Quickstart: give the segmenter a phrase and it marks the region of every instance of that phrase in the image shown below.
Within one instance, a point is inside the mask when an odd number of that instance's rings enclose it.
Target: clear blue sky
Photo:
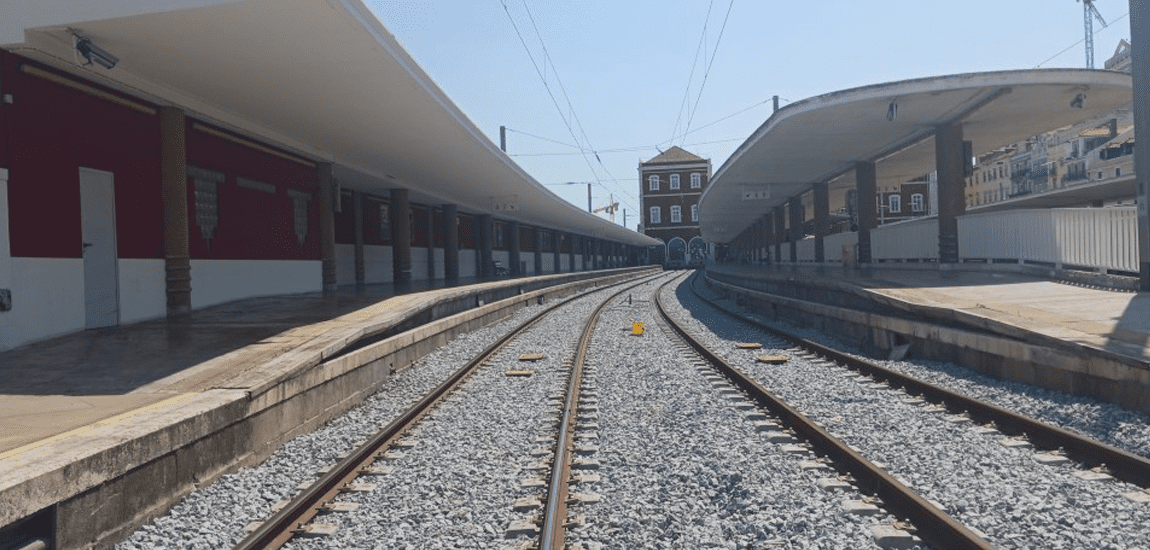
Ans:
[[[628,214],[627,226],[634,230],[638,219],[637,165],[673,143],[712,161],[714,170],[771,114],[771,96],[779,95],[785,103],[852,87],[920,77],[979,71],[1085,66],[1083,38],[1083,5],[1072,0],[976,0],[943,2],[935,0],[825,0],[813,2],[753,0],[444,0],[410,1],[367,0],[368,4],[411,55],[481,130],[498,145],[500,124],[508,127],[508,152],[527,171],[556,194],[586,209],[586,186],[553,183],[597,181],[593,189],[595,207],[604,205],[612,192]],[[1095,66],[1101,68],[1122,38],[1129,38],[1128,0],[1094,0],[1110,28],[1095,22]],[[598,151],[599,160],[570,146],[576,144]],[[544,85],[544,78],[562,109],[562,116]],[[701,95],[700,85],[713,57]],[[690,134],[682,136],[690,117]]]

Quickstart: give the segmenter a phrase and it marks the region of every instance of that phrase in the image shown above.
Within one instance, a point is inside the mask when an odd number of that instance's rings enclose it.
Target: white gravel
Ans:
[[[193,491],[164,515],[145,525],[116,546],[117,550],[149,550],[168,548],[215,550],[234,546],[243,538],[245,525],[269,518],[273,504],[291,497],[301,483],[313,481],[318,478],[317,472],[336,463],[339,457],[398,416],[495,340],[520,325],[545,306],[530,306],[497,323],[460,336],[389,379],[380,391],[346,414],[311,433],[294,438],[286,443],[260,465],[223,476],[213,484]]]
[[[832,474],[800,470],[798,457],[784,453],[779,445],[773,444],[708,380],[656,325],[653,311],[646,300],[655,285],[647,285],[642,302],[617,301],[605,314],[596,332],[588,363],[595,366],[599,396],[598,441],[601,481],[582,489],[602,496],[600,502],[576,506],[572,514],[586,514],[589,524],[573,531],[573,541],[602,543],[604,548],[817,548],[821,549],[874,548],[868,526],[894,521],[884,516],[857,516],[843,513],[842,500],[860,498],[858,494],[829,493],[815,486],[818,479]],[[641,339],[629,335],[628,329],[635,320],[645,323],[646,333]]]
[[[923,408],[900,403],[900,395],[888,389],[876,389],[845,375],[846,369],[829,367],[795,357],[787,365],[773,366],[753,362],[756,354],[735,349],[731,342],[753,340],[769,343],[771,339],[743,324],[723,320],[681,285],[677,292],[692,314],[679,313],[692,331],[706,335],[709,345],[812,418],[823,423],[835,435],[860,449],[870,460],[885,463],[888,470],[924,496],[943,505],[945,510],[962,522],[981,531],[999,548],[1099,548],[1122,549],[1146,548],[1150,507],[1130,502],[1121,494],[1139,489],[1120,482],[1086,482],[1072,475],[1081,468],[1076,465],[1057,467],[1038,465],[1029,450],[1008,449],[997,443],[1001,436],[978,435],[970,425],[949,423],[943,414],[925,412]],[[707,327],[694,319],[707,319]]]
[[[963,366],[950,363],[919,360],[902,361],[877,361],[881,366],[938,386],[967,395],[1095,439],[1150,459],[1150,414],[1127,410],[1114,404],[1021,383],[987,377]],[[774,322],[752,311],[736,308],[768,326],[776,327],[801,337],[862,357],[857,348],[830,335],[785,323]],[[721,298],[700,282],[695,286],[727,307],[736,307],[731,300]]]
[[[549,316],[520,336],[419,425],[412,437],[419,442],[394,460],[384,461],[394,469],[389,475],[373,477],[379,485],[375,491],[341,495],[338,500],[361,503],[357,512],[333,515],[323,521],[341,526],[334,536],[290,541],[289,548],[310,550],[344,548],[502,548],[508,544],[504,534],[511,521],[525,515],[512,510],[516,499],[531,495],[534,490],[521,488],[521,482],[536,475],[527,470],[532,463],[546,458],[530,456],[532,450],[541,446],[535,439],[550,434],[554,426],[545,419],[555,410],[548,403],[548,397],[564,394],[564,376],[558,371],[564,360],[569,359],[583,323],[609,290],[577,300]],[[526,364],[517,360],[520,353],[545,352],[544,359]],[[512,368],[528,368],[535,373],[527,377],[509,377],[503,373]]]

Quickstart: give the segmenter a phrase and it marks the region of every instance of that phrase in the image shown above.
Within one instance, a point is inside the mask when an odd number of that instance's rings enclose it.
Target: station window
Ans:
[[[693,173],[690,175],[691,183],[691,188],[696,189],[701,187],[701,174],[697,173]]]
[[[660,179],[658,175],[650,175],[649,178],[649,191],[658,191],[659,189]]]
[[[698,222],[698,204],[692,204],[691,207],[691,221],[694,222]]]
[[[670,206],[670,213],[671,223],[682,223],[681,206],[677,205]]]
[[[897,194],[892,194],[888,196],[889,211],[892,213],[901,213],[901,196]]]
[[[659,206],[651,206],[649,212],[649,223],[652,225],[661,224],[661,210]]]
[[[1121,168],[1115,168],[1115,176],[1116,178],[1121,176]]]
[[[924,198],[923,194],[919,193],[911,194],[911,204],[912,212],[919,213],[924,212]]]
[[[680,189],[680,178],[679,174],[670,174],[670,190],[676,190]]]

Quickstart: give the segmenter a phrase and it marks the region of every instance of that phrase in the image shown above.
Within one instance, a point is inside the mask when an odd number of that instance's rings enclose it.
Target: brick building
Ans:
[[[711,162],[679,147],[674,146],[638,166],[642,207],[642,222],[640,232],[665,242],[665,250],[654,250],[651,259],[652,263],[659,263],[664,259],[671,261],[682,261],[691,258],[706,258],[707,246],[700,236],[698,202],[711,177]]]

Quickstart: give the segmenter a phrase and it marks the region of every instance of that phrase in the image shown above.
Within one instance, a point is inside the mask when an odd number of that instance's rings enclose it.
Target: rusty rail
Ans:
[[[810,445],[816,453],[829,457],[837,468],[852,475],[859,490],[879,497],[888,511],[911,522],[919,530],[915,533],[934,548],[964,550],[990,550],[994,547],[965,526],[936,507],[889,474],[850,448],[844,443],[702,344],[668,314],[662,303],[662,286],[656,293],[656,306],[665,323],[714,368],[727,378],[760,406],[776,415]]]

